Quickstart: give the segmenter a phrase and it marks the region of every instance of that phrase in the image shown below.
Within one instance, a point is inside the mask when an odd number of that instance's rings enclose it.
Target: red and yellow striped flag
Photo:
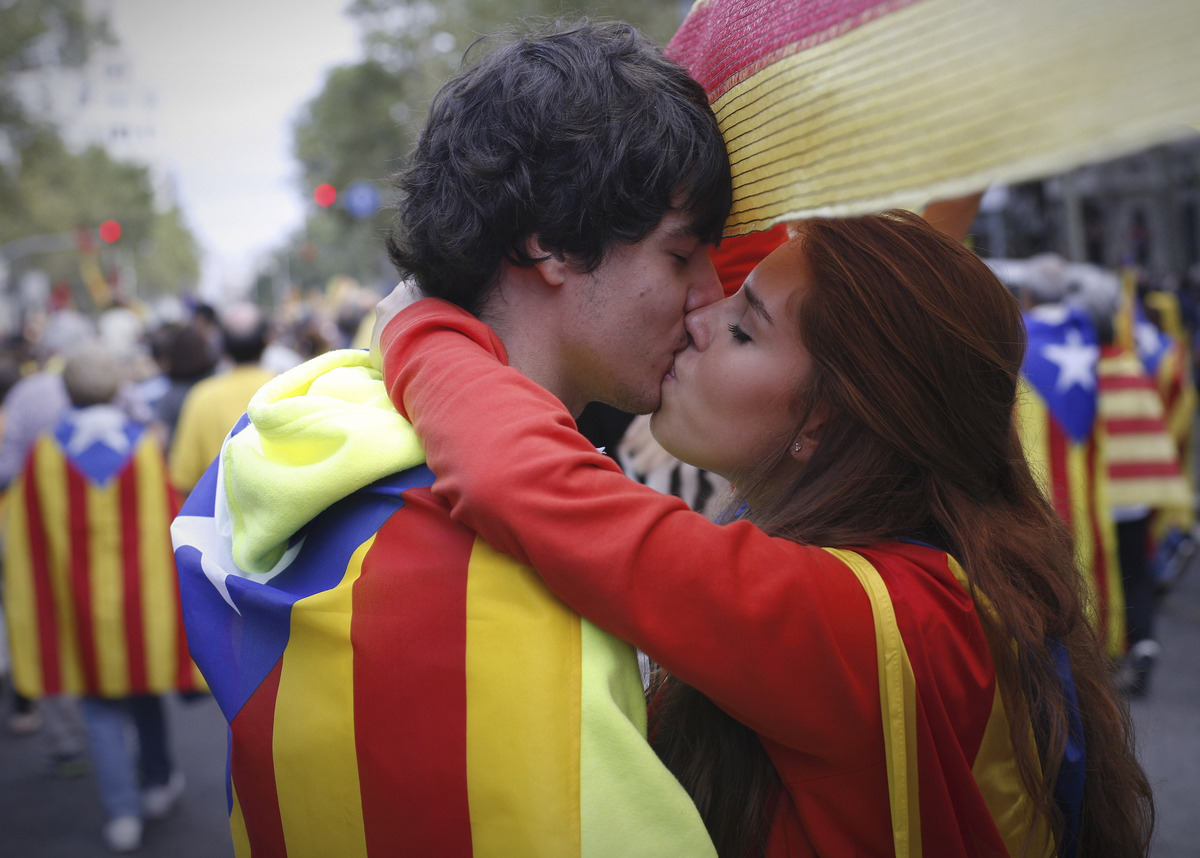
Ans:
[[[24,471],[12,488],[5,554],[5,606],[8,614],[15,688],[33,698],[62,693],[114,697],[204,688],[186,647],[169,525],[178,503],[166,479],[164,456],[153,435],[130,423],[108,437],[80,447],[74,425],[67,420],[51,435],[43,435],[32,448]]]
[[[295,536],[273,570],[255,573],[239,570],[222,535],[230,533],[219,459],[189,496],[173,528],[190,646],[230,725],[229,789],[232,840],[237,856],[445,856],[710,856],[713,849],[694,805],[645,740],[646,716],[635,652],[630,645],[600,631],[557,599],[531,569],[496,551],[455,520],[432,492],[433,473],[422,465],[379,479],[326,507]],[[234,430],[234,441],[249,423],[245,417]]]
[[[1200,77],[1200,18],[1192,0],[1134,3],[1127,0],[1009,0],[1002,5],[983,0],[698,0],[667,49],[706,89],[728,144],[733,167],[734,205],[726,232],[737,235],[802,217],[854,215],[896,207],[919,210],[929,201],[977,192],[994,183],[1028,180],[1193,134],[1200,111],[1194,84]]]
[[[1099,419],[1104,432],[1108,482],[1108,501],[1111,509],[1144,506],[1157,510],[1191,507],[1190,490],[1182,474],[1176,446],[1166,427],[1162,400],[1138,358],[1133,352],[1115,345],[1103,347],[1097,369]]]

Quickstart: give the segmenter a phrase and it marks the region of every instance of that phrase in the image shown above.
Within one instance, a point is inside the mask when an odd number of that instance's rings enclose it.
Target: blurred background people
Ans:
[[[165,449],[169,449],[185,399],[196,383],[212,375],[217,365],[217,356],[209,348],[205,334],[197,324],[189,324],[172,330],[164,339],[162,347],[162,360],[167,387],[155,403],[155,419],[162,428],[162,441]]]
[[[71,352],[60,377],[71,405],[51,429],[37,436],[14,487],[5,552],[6,600],[12,643],[13,679],[18,690],[32,699],[68,693],[80,695],[90,754],[107,819],[102,836],[112,851],[128,852],[140,847],[143,819],[166,816],[183,790],[183,776],[171,764],[161,694],[174,690],[193,691],[200,687],[184,638],[168,528],[179,504],[168,482],[164,457],[155,436],[114,404],[125,371],[110,348],[95,340]]]
[[[168,456],[172,484],[184,495],[188,494],[218,454],[226,435],[245,411],[251,396],[274,375],[260,364],[267,342],[267,321],[258,307],[248,301],[229,306],[218,315],[223,353],[230,365],[228,369],[196,383],[183,400]]]

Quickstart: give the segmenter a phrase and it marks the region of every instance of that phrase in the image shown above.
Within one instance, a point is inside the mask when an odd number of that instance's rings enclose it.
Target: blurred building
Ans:
[[[158,101],[155,90],[137,77],[136,68],[129,54],[118,44],[98,43],[92,47],[88,64],[80,68],[65,68],[51,62],[36,71],[23,76],[19,88],[23,99],[36,114],[54,123],[67,146],[77,151],[93,144],[101,144],[116,159],[147,163],[151,161],[156,143],[156,120]],[[90,0],[86,4],[90,14],[97,18],[111,18],[112,0]]]
[[[1054,251],[1071,260],[1110,268],[1135,264],[1156,277],[1170,274],[1179,277],[1200,264],[1200,137],[1195,137],[1104,163],[1091,165],[1049,179],[989,189],[972,230],[976,248],[983,256],[1024,258],[1043,251]]]

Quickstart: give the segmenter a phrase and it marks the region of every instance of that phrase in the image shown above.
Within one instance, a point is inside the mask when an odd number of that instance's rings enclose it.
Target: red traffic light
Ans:
[[[314,191],[314,200],[318,206],[325,207],[329,207],[336,201],[337,195],[337,190],[330,184],[325,183],[317,186]]]
[[[115,243],[121,237],[121,227],[118,221],[112,220],[106,220],[100,224],[98,231],[99,237],[107,243]]]

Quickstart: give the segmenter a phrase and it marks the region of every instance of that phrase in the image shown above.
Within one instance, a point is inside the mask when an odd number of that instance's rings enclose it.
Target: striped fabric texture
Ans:
[[[875,624],[882,720],[885,728],[889,800],[896,858],[913,858],[937,852],[939,843],[922,844],[919,732],[920,717],[914,671],[887,585],[874,565],[861,554],[845,550],[825,548],[848,566],[862,585],[870,601]],[[995,827],[1011,855],[1019,855],[1029,845],[1029,855],[1054,855],[1050,833],[1042,823],[1034,827],[1032,805],[1020,781],[1011,743],[1008,719],[998,686],[994,692],[992,708],[972,765],[972,773]],[[954,576],[966,589],[967,577],[958,562],[948,558]],[[1081,795],[1069,795],[1067,802],[1077,808]],[[1036,844],[1046,844],[1041,851]]]
[[[1111,655],[1122,655],[1125,646],[1124,601],[1116,555],[1116,533],[1107,498],[1107,475],[1103,431],[1097,431],[1096,370],[1100,349],[1090,322],[1082,312],[1057,306],[1037,308],[1026,318],[1029,342],[1015,414],[1025,455],[1047,498],[1074,535],[1077,561],[1089,591],[1088,611]]]
[[[52,435],[43,435],[32,448],[25,469],[11,491],[5,551],[5,601],[11,640],[14,685],[21,693],[34,698],[65,693],[115,698],[204,688],[186,647],[169,526],[178,504],[167,480],[163,452],[152,434],[110,412],[99,424],[86,418],[90,409],[70,414]]]
[[[434,475],[421,463],[394,474],[370,457],[376,439],[353,430],[380,401],[397,421],[376,372],[374,392],[351,403],[334,400],[370,377],[365,352],[332,357],[325,370],[352,370],[359,380],[323,388],[325,372],[301,365],[251,402],[257,425],[244,418],[173,524],[189,643],[230,725],[229,798],[231,828],[237,856],[503,856],[712,855],[712,847],[691,801],[649,749],[640,675],[632,648],[591,626],[551,594],[533,571],[498,553],[451,517],[430,490]],[[276,488],[297,493],[308,480],[298,451],[305,433],[309,468],[354,459],[385,468],[384,475],[332,502],[297,529],[270,570],[250,573],[233,561],[234,521],[254,521],[247,510],[235,517],[228,500],[249,497],[242,487],[232,492],[224,465],[236,461],[240,480],[268,474]],[[302,483],[278,486],[279,467],[290,460]],[[266,466],[252,458],[290,444],[290,453]],[[303,507],[300,498],[274,506],[280,516]],[[331,415],[340,419],[338,430],[313,426]],[[330,480],[317,480],[307,493],[320,495]]]
[[[1183,327],[1178,299],[1172,294],[1159,292],[1146,295],[1147,304],[1152,303],[1164,325],[1162,330],[1148,319],[1140,303],[1133,301],[1132,344],[1151,378],[1162,400],[1167,430],[1175,443],[1177,455],[1190,495],[1195,493],[1196,452],[1193,430],[1199,397],[1193,379],[1192,356],[1187,344],[1187,333]],[[1172,526],[1187,531],[1195,522],[1195,504],[1190,498],[1185,506],[1164,510],[1156,519],[1156,533]]]
[[[1142,506],[1158,509],[1190,508],[1192,502],[1190,489],[1183,477],[1174,440],[1167,431],[1162,398],[1137,355],[1116,345],[1103,347],[1097,366],[1098,411],[1104,435],[1108,485],[1108,502],[1111,509]]]
[[[1125,0],[1010,0],[1001,8],[985,0],[697,0],[668,49],[706,88],[728,144],[734,171],[734,207],[726,232],[732,235],[761,230],[779,222],[813,216],[845,216],[896,207],[919,209],[931,200],[973,193],[994,183],[1026,180],[1193,134],[1200,115],[1193,84],[1200,76],[1200,19],[1191,0],[1132,3]]]

